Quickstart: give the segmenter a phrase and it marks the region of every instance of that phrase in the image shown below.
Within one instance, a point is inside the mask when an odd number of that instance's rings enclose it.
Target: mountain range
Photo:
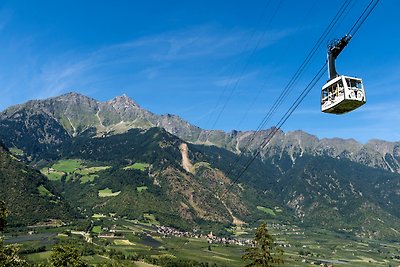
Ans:
[[[235,131],[227,132],[216,130],[204,130],[195,126],[175,115],[156,115],[140,107],[136,102],[125,95],[116,97],[109,101],[103,102],[75,93],[69,93],[61,96],[42,100],[33,100],[21,105],[13,106],[0,113],[0,125],[1,129],[0,138],[8,145],[15,143],[22,144],[24,149],[35,151],[38,147],[61,142],[71,137],[82,136],[102,137],[125,132],[133,128],[147,129],[154,127],[162,128],[185,141],[196,144],[213,145],[224,148],[236,153],[251,153],[258,149],[270,133],[272,129],[257,131]],[[384,169],[393,172],[400,173],[400,142],[388,142],[380,140],[370,140],[367,144],[362,144],[353,139],[327,138],[321,139],[300,130],[286,133],[279,130],[266,148],[261,153],[261,157],[268,157],[285,152],[289,154],[293,163],[304,154],[309,154],[314,156],[325,155],[335,158],[345,158],[369,166]],[[23,131],[32,131],[30,135],[34,137],[34,140],[24,140]],[[7,130],[19,129],[15,135]]]
[[[245,223],[254,223],[264,218],[312,227],[328,228],[360,235],[387,237],[400,237],[400,213],[397,208],[400,204],[400,143],[375,140],[362,144],[352,139],[320,139],[303,131],[285,132],[278,130],[270,142],[241,177],[237,184],[231,187],[231,182],[236,179],[243,168],[274,128],[260,131],[238,131],[226,132],[214,130],[204,130],[174,115],[157,115],[141,108],[135,101],[124,95],[103,103],[73,92],[62,96],[41,100],[35,100],[8,108],[0,113],[0,138],[11,151],[20,151],[13,156],[37,169],[50,168],[60,160],[80,159],[81,168],[71,172],[61,172],[63,178],[55,181],[47,181],[55,190],[65,204],[87,213],[110,212],[131,218],[137,218],[152,214],[162,223],[184,228],[214,224],[224,228]],[[81,174],[83,168],[103,168],[91,177],[88,183]],[[109,197],[100,197],[100,192],[105,189],[119,193]],[[144,170],[129,169],[135,163],[142,163],[149,167]],[[0,173],[7,174],[10,170],[2,169]]]

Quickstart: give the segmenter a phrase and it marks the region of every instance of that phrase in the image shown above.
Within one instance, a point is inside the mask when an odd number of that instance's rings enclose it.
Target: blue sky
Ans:
[[[284,1],[178,1],[3,1],[0,5],[0,110],[33,99],[50,97],[73,91],[104,101],[125,93],[145,108],[157,114],[176,114],[194,124],[207,129],[238,130],[251,130],[257,127],[338,10],[343,1]],[[382,0],[337,61],[337,68],[339,73],[363,78],[367,96],[367,104],[352,113],[339,116],[320,113],[319,101],[320,89],[327,78],[326,74],[283,127],[284,131],[301,129],[321,138],[328,137],[354,138],[362,143],[374,138],[400,142],[400,32],[399,0]],[[326,60],[326,40],[287,99],[269,123],[268,127],[275,124]],[[370,0],[353,0],[349,10],[327,39],[343,37]]]

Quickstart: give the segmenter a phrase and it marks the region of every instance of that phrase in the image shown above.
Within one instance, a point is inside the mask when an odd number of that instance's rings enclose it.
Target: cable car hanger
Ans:
[[[322,87],[321,98],[321,111],[326,113],[337,114],[343,114],[354,110],[366,103],[366,97],[364,87],[361,79],[353,77],[338,74],[336,70],[335,61],[336,59],[350,41],[352,37],[351,35],[346,35],[339,40],[335,40],[328,45],[328,70],[329,78],[326,84]]]

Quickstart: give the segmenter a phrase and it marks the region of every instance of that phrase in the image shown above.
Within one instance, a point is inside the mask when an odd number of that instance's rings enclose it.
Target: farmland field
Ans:
[[[96,173],[110,168],[110,166],[106,166],[86,167],[81,160],[70,159],[68,160],[61,160],[54,164],[50,167],[46,167],[41,169],[41,173],[45,175],[49,180],[56,181],[60,181],[63,176],[66,176],[66,181],[70,181],[73,179],[79,179],[74,177],[79,177],[80,183],[83,184],[95,181],[93,180],[99,176]]]
[[[59,161],[51,167],[54,169],[54,170],[67,173],[70,173],[81,167],[81,160],[74,159],[70,159],[68,160],[61,160]]]
[[[135,244],[126,239],[116,239],[115,241],[114,239],[114,244],[120,246],[131,246],[135,245]]]
[[[58,181],[61,180],[62,176],[63,176],[66,174],[63,172],[52,170],[51,170],[48,168],[44,168],[39,171],[44,175],[50,180],[54,181]]]
[[[93,251],[88,255],[83,254],[83,259],[89,264],[120,263],[116,266],[149,266],[148,257],[153,258],[168,257],[172,259],[190,260],[222,266],[238,267],[245,265],[241,258],[246,247],[234,244],[228,244],[208,243],[207,238],[182,237],[174,236],[161,236],[156,233],[158,223],[153,214],[147,213],[143,214],[145,221],[129,220],[113,215],[96,214],[92,217],[97,219],[90,233],[74,230],[72,225],[55,228],[48,227],[36,228],[37,233],[32,235],[22,234],[15,236],[11,233],[6,234],[5,244],[19,244],[20,249],[45,247],[45,251],[23,254],[24,258],[33,263],[46,263],[51,253],[51,246],[56,243],[73,243],[82,251]],[[398,266],[400,261],[395,258],[399,256],[400,246],[399,242],[387,242],[376,240],[359,238],[341,233],[303,229],[293,226],[271,224],[269,228],[277,242],[283,245],[285,266],[313,266],[323,263],[349,267],[374,266]],[[255,228],[243,228],[244,235],[238,238],[252,238]]]

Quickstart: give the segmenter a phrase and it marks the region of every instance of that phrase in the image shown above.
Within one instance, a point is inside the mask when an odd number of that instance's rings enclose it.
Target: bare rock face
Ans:
[[[106,103],[110,104],[115,110],[124,112],[128,109],[131,108],[135,108],[140,109],[140,106],[133,100],[124,94],[122,96],[118,96],[111,100]]]

